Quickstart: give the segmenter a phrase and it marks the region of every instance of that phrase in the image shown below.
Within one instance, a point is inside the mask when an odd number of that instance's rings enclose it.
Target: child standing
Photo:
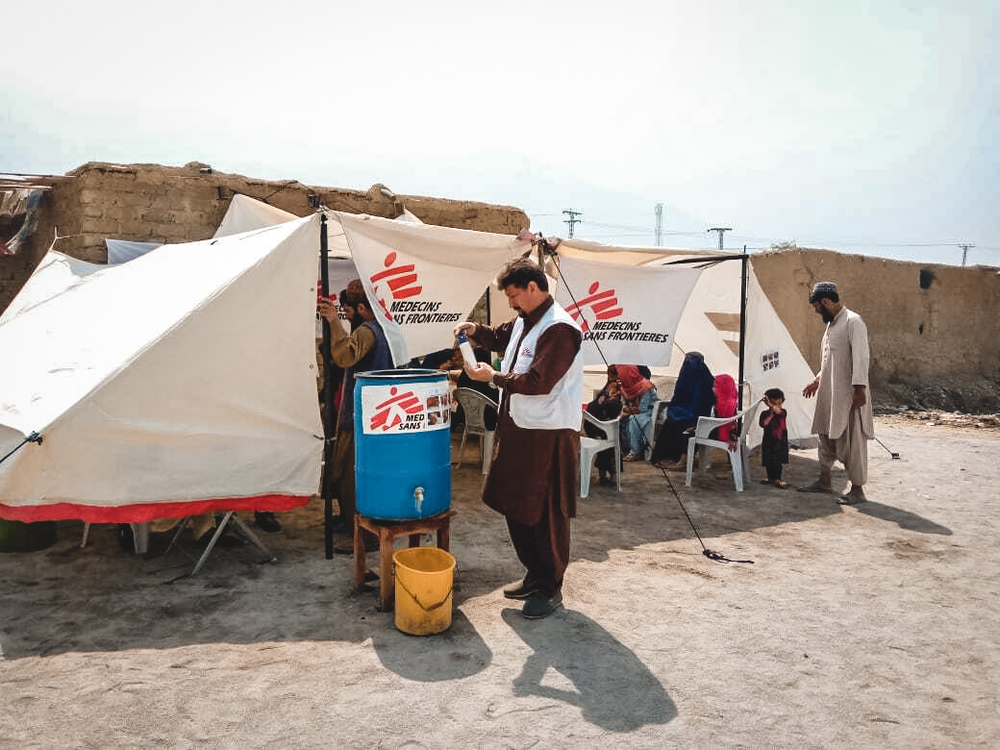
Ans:
[[[788,462],[788,453],[787,412],[783,409],[784,394],[779,388],[771,388],[764,393],[763,401],[767,409],[760,415],[759,424],[764,430],[761,447],[763,464],[768,478],[760,480],[762,484],[772,484],[781,489],[787,488],[787,483],[782,480],[782,465]]]

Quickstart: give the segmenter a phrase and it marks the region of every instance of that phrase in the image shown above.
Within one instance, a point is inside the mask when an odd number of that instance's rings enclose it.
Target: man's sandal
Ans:
[[[867,497],[863,495],[855,495],[850,493],[846,493],[841,495],[837,502],[841,505],[856,505],[867,501]]]

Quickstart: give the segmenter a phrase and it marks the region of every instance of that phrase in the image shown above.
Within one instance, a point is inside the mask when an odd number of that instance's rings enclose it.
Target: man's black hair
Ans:
[[[548,280],[541,268],[532,261],[526,258],[519,258],[508,263],[501,272],[497,279],[498,289],[502,291],[511,285],[525,290],[530,282],[534,281],[541,291],[548,291]]]
[[[828,299],[835,303],[839,303],[839,294],[835,286],[829,282],[823,282],[816,285],[810,294],[808,303],[812,304],[824,298]]]

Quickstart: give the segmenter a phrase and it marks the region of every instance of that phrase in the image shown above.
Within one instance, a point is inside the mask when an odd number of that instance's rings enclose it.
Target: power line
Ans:
[[[589,226],[610,229],[621,229],[646,234],[654,233],[647,227],[632,225],[610,224],[591,221],[587,221]],[[699,236],[703,233],[700,231],[662,230],[661,230],[661,234],[665,236],[672,235],[682,235]]]
[[[937,242],[871,242],[857,239],[845,241],[841,240],[813,238],[789,241],[796,246],[832,249],[883,248],[937,248],[958,247],[963,249],[963,265],[967,264],[968,250],[974,248],[982,252],[997,252],[1000,246],[979,246],[975,244],[943,241]],[[655,246],[661,246],[663,237],[696,237],[702,235],[703,231],[668,230],[663,228],[658,216],[657,223],[652,229],[646,226],[600,222],[588,220],[588,226],[597,229],[623,230],[617,233],[599,234],[587,234],[591,239],[604,239],[638,237],[651,237]],[[742,235],[732,235],[731,239],[741,239],[755,244],[750,249],[767,249],[771,246],[789,243],[786,239],[769,237]],[[563,221],[569,226],[569,237],[575,237],[577,224],[582,222],[582,211],[567,209],[560,212],[568,217]],[[721,250],[725,231],[732,231],[732,227],[711,227],[707,232],[718,231]],[[528,213],[531,218],[546,218],[560,215],[555,213]]]

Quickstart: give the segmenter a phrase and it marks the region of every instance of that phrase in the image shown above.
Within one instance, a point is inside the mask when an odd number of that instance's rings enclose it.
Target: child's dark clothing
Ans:
[[[787,413],[784,409],[779,415],[768,409],[760,415],[759,424],[764,429],[761,447],[762,463],[766,470],[768,481],[782,480],[782,464],[789,463],[787,423]],[[765,420],[770,414],[771,420],[765,425]]]

